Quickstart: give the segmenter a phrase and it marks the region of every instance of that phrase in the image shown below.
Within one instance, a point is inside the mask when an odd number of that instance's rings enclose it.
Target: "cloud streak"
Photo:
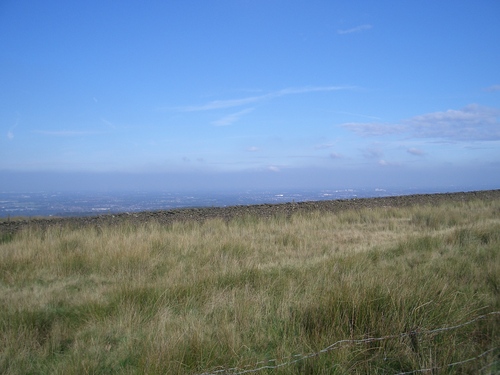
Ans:
[[[335,143],[323,143],[325,144],[321,144],[314,146],[314,149],[318,150],[329,149],[334,147],[335,145]]]
[[[49,131],[38,130],[33,132],[35,133],[48,136],[65,137],[69,137],[86,136],[104,134],[106,133],[104,132],[81,131]]]
[[[455,110],[451,109],[446,111],[429,113],[403,120],[398,124],[390,124],[373,122],[367,123],[346,123],[341,126],[360,135],[365,137],[382,136],[392,134],[397,134],[410,133],[412,136],[422,138],[435,138],[456,141],[491,141],[500,140],[500,110],[495,108],[486,107],[475,104],[471,104],[459,110]]]
[[[372,28],[372,25],[368,24],[364,24],[353,28],[341,30],[337,30],[337,33],[341,35],[356,33],[362,32],[363,31],[368,30]]]
[[[256,96],[252,96],[244,98],[224,100],[215,100],[199,106],[188,106],[180,109],[183,111],[188,112],[207,111],[237,107],[259,102],[270,100],[289,95],[304,94],[318,92],[326,92],[355,89],[351,86],[324,86],[322,87],[312,87],[292,88],[288,88],[276,91],[270,92],[266,94]]]
[[[212,122],[212,125],[217,126],[228,126],[239,120],[241,117],[253,111],[253,108],[249,108],[238,112],[225,116],[218,120]]]
[[[336,113],[349,115],[352,116],[362,117],[376,120],[380,120],[381,118],[379,117],[362,114],[349,112],[341,111],[337,111]]]
[[[406,127],[402,125],[371,122],[369,123],[345,123],[341,126],[360,135],[365,137],[378,136],[382,136],[392,134],[396,134],[404,132],[406,129]]]

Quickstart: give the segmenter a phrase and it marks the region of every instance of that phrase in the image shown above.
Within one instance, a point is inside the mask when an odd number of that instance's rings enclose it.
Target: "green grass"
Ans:
[[[34,228],[0,239],[0,374],[197,374],[235,367],[241,370],[283,363],[283,367],[259,370],[258,374],[388,374],[432,368],[434,374],[500,373],[500,314],[486,314],[500,311],[500,201],[476,201],[441,205],[356,210],[333,213],[313,213],[267,219],[249,217],[228,222],[216,219],[201,223],[175,223],[163,226],[153,222],[136,227],[127,222],[118,227],[49,228],[44,230]],[[460,325],[485,315],[480,319],[453,329],[438,331],[432,330]],[[345,340],[324,353],[319,351],[341,340]]]

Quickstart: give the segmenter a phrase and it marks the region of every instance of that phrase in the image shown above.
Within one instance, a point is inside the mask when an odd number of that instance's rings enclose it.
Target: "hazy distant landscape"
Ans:
[[[272,203],[298,202],[343,199],[349,199],[433,193],[440,193],[473,190],[462,187],[442,188],[373,188],[356,188],[332,189],[295,189],[212,191],[195,190],[178,192],[174,191],[158,192],[145,191],[85,192],[0,192],[0,218],[22,216],[26,217],[49,216],[67,217],[72,216],[87,216],[111,213],[118,213],[173,209],[191,207],[218,207]]]

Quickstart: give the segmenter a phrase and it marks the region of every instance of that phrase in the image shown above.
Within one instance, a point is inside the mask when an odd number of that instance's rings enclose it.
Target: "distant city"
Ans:
[[[101,215],[99,214],[165,210],[195,207],[218,207],[242,205],[273,204],[293,202],[350,199],[419,194],[440,193],[462,191],[469,189],[395,189],[373,188],[369,189],[305,190],[265,191],[217,192],[142,192],[138,191],[128,192],[91,193],[87,192],[72,193],[64,192],[26,192],[22,193],[6,192],[0,192],[0,217],[4,218],[22,216],[27,217],[50,216],[61,217]]]

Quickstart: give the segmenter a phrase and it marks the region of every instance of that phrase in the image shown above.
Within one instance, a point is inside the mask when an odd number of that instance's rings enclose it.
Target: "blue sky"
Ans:
[[[45,189],[150,189],[249,188],[438,187],[500,188],[500,5],[499,1],[329,1],[282,0],[132,1],[3,1],[0,8],[0,190]]]

